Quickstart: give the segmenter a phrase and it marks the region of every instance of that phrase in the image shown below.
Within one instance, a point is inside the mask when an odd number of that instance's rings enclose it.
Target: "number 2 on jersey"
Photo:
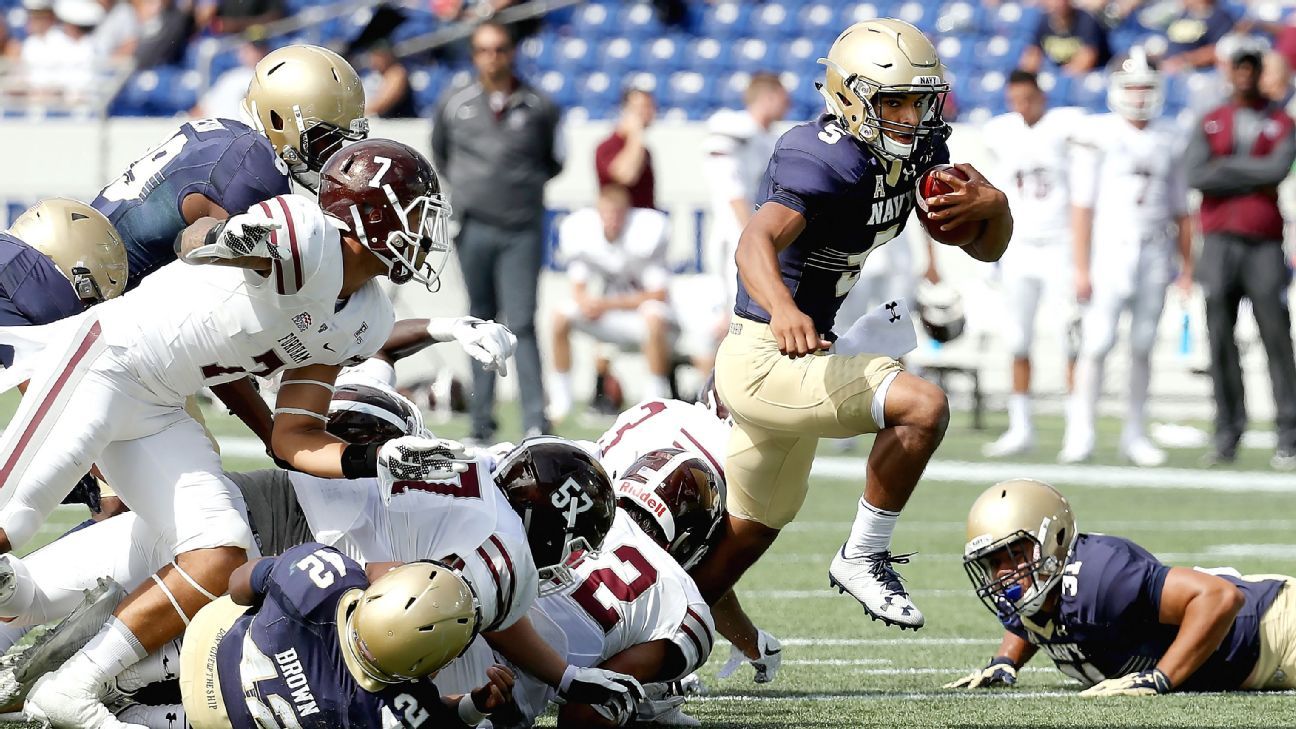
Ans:
[[[331,586],[334,582],[337,576],[345,576],[347,571],[345,563],[339,554],[330,550],[320,549],[300,560],[294,566],[298,569],[306,571],[312,582],[321,589]]]
[[[612,568],[603,568],[593,571],[572,594],[572,597],[601,628],[607,633],[614,629],[623,617],[617,608],[621,605],[633,602],[656,583],[658,574],[652,564],[632,545],[622,545],[614,550],[613,554],[625,565],[631,567],[638,575],[628,583]],[[606,594],[610,594],[612,601],[606,600],[600,593],[600,588],[606,588]]]

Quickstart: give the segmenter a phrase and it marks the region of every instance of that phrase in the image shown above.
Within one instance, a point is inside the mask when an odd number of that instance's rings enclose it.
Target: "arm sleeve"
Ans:
[[[1184,162],[1188,184],[1192,187],[1207,192],[1213,192],[1222,181],[1209,171],[1209,165],[1212,155],[1207,137],[1202,122],[1198,121],[1190,135],[1184,153]]]
[[[270,277],[278,294],[287,296],[302,293],[317,276],[324,280],[339,273],[329,263],[330,258],[341,255],[336,240],[328,234],[329,224],[317,203],[300,195],[290,194],[278,196],[257,204],[248,211],[249,215],[262,217],[280,225],[271,234],[271,242],[278,247],[279,257],[273,261],[273,272]],[[322,288],[314,285],[311,289]]]
[[[842,185],[841,176],[823,160],[805,151],[793,149],[777,149],[771,161],[772,191],[765,202],[775,202],[798,212],[808,219],[812,218],[817,207],[821,202],[838,194]]]
[[[273,557],[264,559],[256,564],[253,569],[250,582],[255,604],[260,604],[264,599],[269,589],[269,582],[271,573],[279,558]]]
[[[714,644],[715,629],[709,609],[703,604],[690,604],[683,619],[671,639],[672,644],[684,655],[684,669],[677,675],[666,680],[677,680],[697,670],[707,662]]]
[[[1296,158],[1296,136],[1289,127],[1286,132],[1267,156],[1259,157],[1234,155],[1212,159],[1199,174],[1207,180],[1209,186],[1197,186],[1204,191],[1217,192],[1242,192],[1261,187],[1276,186],[1287,177]]]

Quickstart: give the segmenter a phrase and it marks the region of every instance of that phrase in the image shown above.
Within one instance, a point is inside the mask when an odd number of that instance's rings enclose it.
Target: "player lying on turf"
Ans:
[[[946,688],[973,688],[1016,683],[1018,670],[1042,648],[1062,672],[1087,686],[1083,696],[1154,695],[1176,690],[1203,691],[1290,689],[1296,686],[1296,578],[1278,575],[1239,576],[1235,570],[1203,570],[1166,566],[1139,545],[1120,537],[1080,532],[1067,499],[1045,483],[1025,479],[1002,482],[985,491],[971,507],[964,564],[979,597],[1007,628],[998,652],[986,667],[949,684]]]
[[[714,390],[714,373],[701,388],[697,404],[670,399],[652,399],[641,402],[625,411],[597,441],[600,461],[614,480],[639,458],[653,451],[670,448],[681,449],[694,455],[710,466],[718,475],[722,512],[725,492],[723,461],[732,426],[728,411]],[[731,642],[730,658],[718,673],[719,678],[727,678],[746,662],[755,668],[753,679],[757,684],[774,681],[781,664],[781,645],[775,637],[756,627],[741,605],[734,591],[730,589],[710,607],[719,632]],[[695,559],[689,567],[694,567],[699,560]]]
[[[869,253],[899,235],[915,205],[915,186],[934,166],[950,161],[941,109],[948,86],[941,61],[929,40],[914,26],[891,18],[853,24],[836,39],[828,54],[824,91],[828,112],[815,121],[795,127],[780,138],[758,196],[759,207],[742,233],[737,252],[739,283],[734,319],[716,357],[716,386],[735,423],[725,459],[727,523],[719,542],[693,574],[709,603],[721,599],[801,509],[818,440],[876,433],[854,526],[830,565],[830,582],[856,598],[872,618],[905,628],[921,628],[924,616],[910,600],[893,565],[907,560],[891,553],[891,539],[897,519],[944,434],[950,410],[942,389],[909,373],[891,355],[830,352],[833,321]],[[1013,224],[1005,197],[969,165],[935,173],[948,192],[926,199],[933,235],[939,239],[958,228],[970,231],[962,251],[981,261],[997,261],[1008,244]]]
[[[537,594],[537,574],[567,576],[563,561],[572,548],[598,547],[611,524],[610,516],[598,519],[598,510],[586,508],[570,526],[561,512],[546,520],[535,513],[526,527],[504,493],[559,492],[578,505],[599,502],[610,515],[613,490],[601,468],[575,444],[554,438],[524,442],[515,451],[516,469],[490,477],[490,456],[466,457],[464,472],[444,475],[437,482],[388,481],[384,487],[375,479],[329,479],[278,469],[226,474],[240,489],[256,543],[264,554],[278,554],[306,541],[322,541],[361,563],[443,558],[477,588],[483,637],[520,667],[545,678],[566,697],[599,704],[611,694],[638,691],[632,681],[624,688],[615,682],[625,677],[571,667],[534,632],[526,615]],[[170,558],[164,542],[132,513],[63,538],[22,559],[10,558],[26,589],[0,600],[0,615],[17,617],[5,630],[11,643],[20,633],[18,627],[62,618],[81,602],[81,593],[106,576],[131,590]],[[356,445],[380,444],[402,436],[425,433],[414,406],[381,383],[367,366],[344,371],[329,407],[327,432]],[[11,674],[37,675],[58,665],[60,646],[75,641],[76,626],[60,629],[16,662]],[[144,684],[164,680],[164,659],[154,659],[115,684],[116,692],[127,696]],[[120,701],[121,717],[136,721],[154,711],[130,708]],[[174,645],[163,648],[174,656]]]
[[[177,559],[126,601],[96,638],[59,670],[45,677],[27,698],[27,711],[57,726],[90,726],[112,719],[97,697],[103,683],[179,634],[187,617],[225,591],[229,574],[244,561],[253,543],[236,488],[222,475],[218,457],[200,425],[182,409],[185,399],[205,386],[291,368],[278,400],[272,440],[276,454],[295,468],[327,477],[376,475],[380,469],[414,477],[453,465],[434,441],[401,439],[383,446],[350,446],[324,431],[331,382],[343,364],[369,357],[386,338],[393,324],[392,306],[374,279],[384,274],[399,284],[414,279],[429,283],[438,275],[427,258],[430,252],[448,253],[446,222],[449,211],[430,163],[410,147],[385,140],[369,140],[348,146],[325,163],[319,203],[295,195],[277,197],[230,221],[199,220],[177,239],[181,258],[134,291],[53,325],[0,329],[1,342],[16,346],[15,367],[3,373],[11,385],[29,374],[33,380],[0,444],[0,552],[9,552],[28,541],[63,496],[95,462],[146,524],[159,532]]]
[[[480,616],[474,593],[468,583],[447,566],[432,561],[401,565],[372,563],[366,568],[333,548],[312,542],[290,549],[281,556],[257,559],[239,568],[230,579],[230,594],[201,609],[187,628],[181,657],[180,688],[188,724],[193,729],[254,729],[281,726],[328,729],[427,725],[439,727],[473,726],[506,700],[513,680],[507,669],[495,668],[489,681],[468,696],[442,696],[430,679],[477,636]]]
[[[645,684],[676,682],[700,668],[710,655],[715,636],[710,613],[687,570],[705,554],[723,515],[719,475],[701,456],[672,448],[651,451],[629,465],[618,481],[616,518],[599,552],[573,564],[574,580],[556,592],[540,597],[529,614],[539,633],[573,665],[594,665],[632,675]],[[596,707],[569,701],[561,708],[557,724],[568,727],[603,727],[623,725],[633,719],[673,724],[697,724],[678,710],[684,697],[670,694],[668,686],[647,686],[655,698],[642,702]],[[498,726],[530,726],[557,696],[552,688],[523,670],[517,670],[514,695],[520,715]],[[476,641],[465,657],[475,671],[442,684],[449,691],[465,690],[480,684],[488,667],[498,661],[517,666],[482,641]]]

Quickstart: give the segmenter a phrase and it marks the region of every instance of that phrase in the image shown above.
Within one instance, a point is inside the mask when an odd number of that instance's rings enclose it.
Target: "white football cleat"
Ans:
[[[1154,445],[1146,437],[1137,437],[1122,441],[1120,448],[1121,455],[1136,466],[1145,467],[1154,467],[1163,465],[1167,459],[1164,451]]]
[[[1058,463],[1063,464],[1074,464],[1086,462],[1092,457],[1093,451],[1093,444],[1080,444],[1067,442],[1064,446],[1057,459]]]
[[[995,441],[984,446],[982,452],[985,457],[1000,458],[1014,456],[1028,453],[1034,449],[1035,445],[1034,433],[1030,431],[1017,431],[1009,430]]]
[[[94,667],[83,654],[77,654],[58,670],[39,679],[29,692],[24,704],[23,713],[28,719],[60,729],[148,729],[140,725],[123,723],[104,705],[91,672]]]
[[[903,587],[901,578],[891,565],[908,563],[910,554],[893,555],[888,551],[872,553],[859,558],[847,558],[842,547],[832,560],[829,571],[830,587],[837,587],[841,593],[848,593],[860,603],[871,618],[900,628],[917,630],[925,624],[925,617],[910,600],[907,592]]]

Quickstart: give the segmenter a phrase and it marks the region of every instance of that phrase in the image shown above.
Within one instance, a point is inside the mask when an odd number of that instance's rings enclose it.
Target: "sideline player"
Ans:
[[[1010,74],[1005,92],[1011,112],[992,118],[983,128],[988,149],[996,161],[989,176],[1008,197],[1014,216],[1014,243],[999,262],[1005,306],[1005,338],[1012,360],[1012,391],[1008,399],[1009,430],[982,450],[987,457],[1007,457],[1031,451],[1035,443],[1030,394],[1032,373],[1031,350],[1041,304],[1051,314],[1045,319],[1067,329],[1062,334],[1067,362],[1066,386],[1070,390],[1078,337],[1071,243],[1071,201],[1072,139],[1085,117],[1081,109],[1050,107],[1034,73],[1018,70]]]
[[[1175,286],[1186,297],[1192,286],[1192,241],[1182,132],[1168,119],[1159,119],[1164,101],[1163,79],[1137,47],[1109,79],[1108,105],[1114,113],[1093,118],[1086,125],[1085,149],[1078,151],[1074,175],[1076,296],[1087,304],[1083,318],[1080,351],[1059,462],[1072,464],[1090,459],[1095,445],[1095,422],[1105,360],[1114,345],[1121,313],[1129,311],[1130,370],[1125,419],[1119,445],[1121,455],[1138,466],[1157,466],[1165,462],[1165,453],[1150,442],[1146,433],[1146,408],[1151,376],[1151,354],[1177,255],[1181,263]]]
[[[58,726],[92,726],[111,718],[98,696],[104,682],[180,633],[187,618],[226,589],[229,574],[244,561],[252,542],[237,491],[222,474],[219,459],[198,423],[182,410],[184,400],[204,386],[291,367],[280,395],[272,434],[276,455],[300,470],[331,477],[373,475],[382,469],[417,475],[453,467],[454,453],[434,459],[420,439],[398,439],[384,447],[350,446],[325,432],[324,423],[332,383],[341,365],[373,354],[392,328],[393,311],[375,278],[385,274],[397,283],[437,276],[426,256],[448,251],[445,224],[449,212],[431,164],[413,149],[384,139],[350,145],[326,164],[320,205],[299,196],[282,196],[259,204],[255,211],[223,222],[204,217],[177,240],[182,259],[131,293],[56,324],[0,330],[0,341],[20,345],[9,378],[35,375],[1,443],[0,552],[9,552],[30,540],[64,492],[95,462],[146,522],[168,539],[177,559],[131,596],[90,644],[33,688],[25,707],[31,716]]]
[[[865,489],[850,536],[831,563],[830,582],[859,600],[870,617],[917,630],[925,621],[908,596],[893,565],[906,559],[889,551],[894,524],[944,433],[949,413],[945,394],[936,386],[908,373],[890,356],[826,354],[833,319],[870,251],[899,234],[913,206],[915,185],[921,175],[949,158],[941,111],[948,86],[935,48],[916,28],[899,20],[881,19],[854,24],[837,38],[824,62],[828,68],[823,89],[829,113],[784,133],[768,166],[755,215],[744,230],[738,247],[739,289],[734,322],[717,355],[716,388],[735,421],[725,463],[728,518],[720,541],[693,574],[704,596],[712,603],[725,594],[793,519],[804,501],[815,447],[821,437],[845,438],[873,431],[878,434],[869,457]],[[977,260],[996,261],[1007,247],[1013,224],[1005,196],[969,165],[958,166],[970,179],[940,173],[953,192],[929,199],[934,223],[948,228],[970,222],[980,224],[980,235],[963,250]]]
[[[1016,683],[1018,670],[1042,648],[1062,672],[1088,686],[1081,696],[1153,695],[1176,691],[1296,689],[1296,578],[1279,575],[1240,576],[1234,569],[1203,570],[1167,566],[1130,539],[1080,532],[1069,503],[1061,493],[1041,481],[1018,479],[994,485],[977,498],[968,516],[964,565],[979,597],[1006,629],[1000,648],[987,666],[945,686],[949,688],[975,688]]]

